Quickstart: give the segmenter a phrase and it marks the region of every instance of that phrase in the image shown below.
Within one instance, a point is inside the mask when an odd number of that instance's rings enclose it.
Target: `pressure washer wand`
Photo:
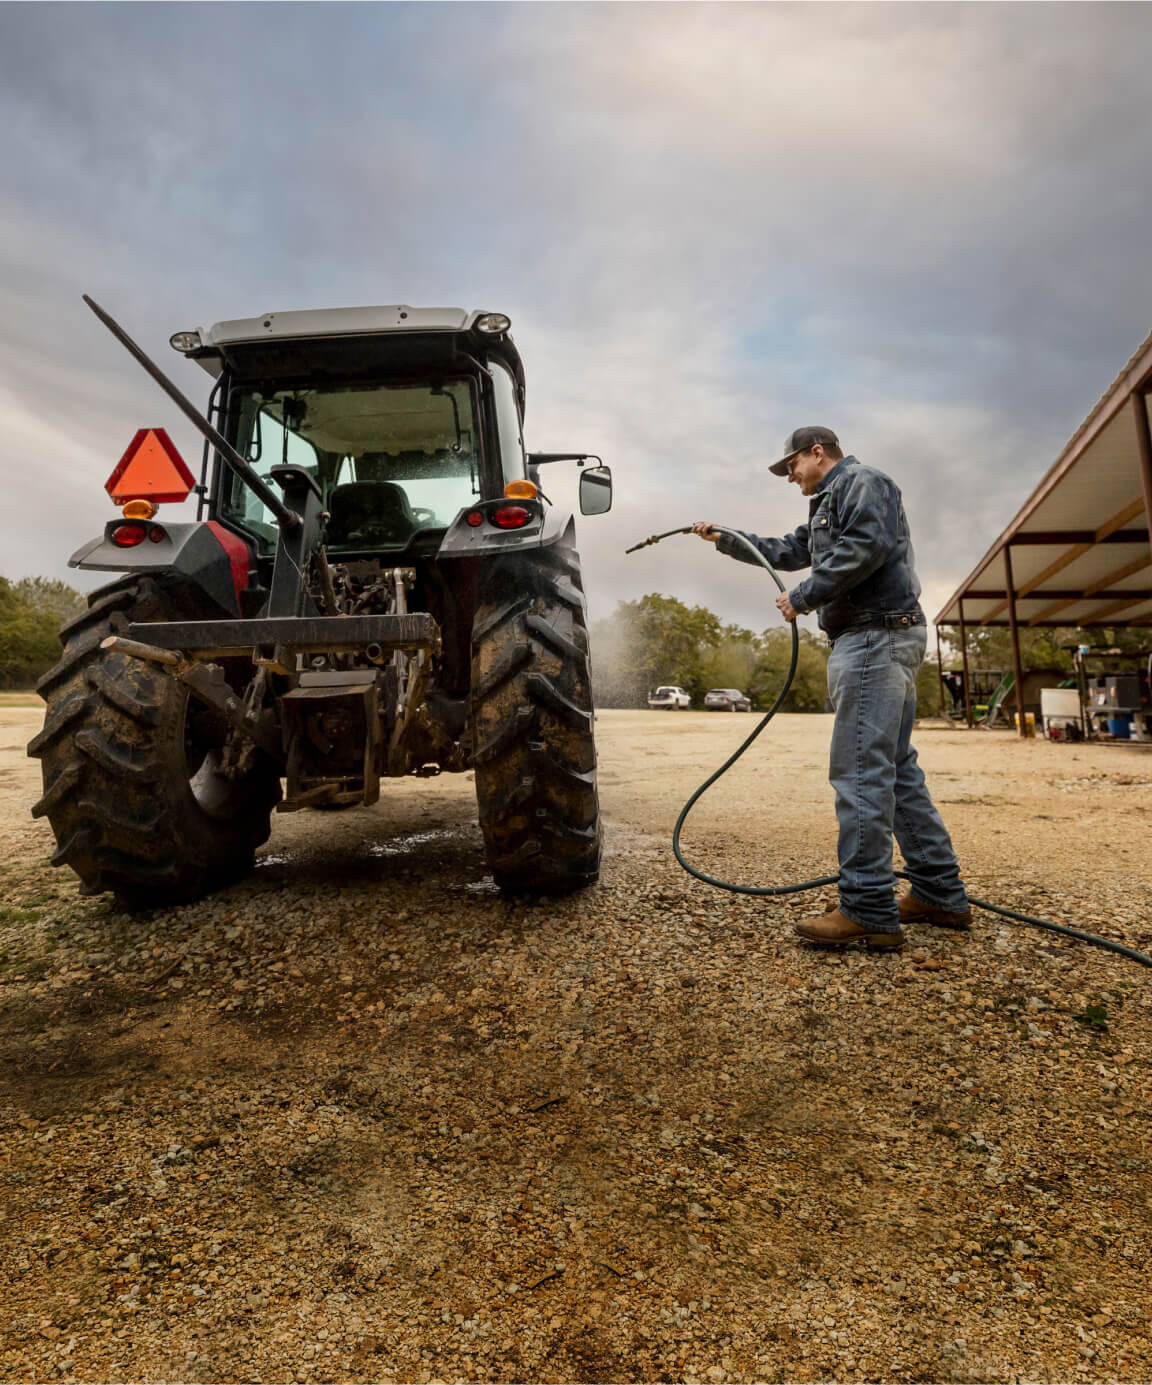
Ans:
[[[663,539],[678,534],[692,533],[692,526],[685,526],[652,536],[625,550],[626,555],[657,543]]]

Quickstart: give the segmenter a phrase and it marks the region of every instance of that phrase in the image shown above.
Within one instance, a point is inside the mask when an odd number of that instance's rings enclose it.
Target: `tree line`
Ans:
[[[689,606],[675,598],[652,593],[633,601],[619,601],[612,615],[592,626],[591,636],[594,701],[601,707],[637,708],[645,706],[648,693],[660,685],[677,685],[689,692],[696,706],[702,706],[705,692],[714,687],[736,687],[749,696],[756,710],[767,710],[783,685],[792,656],[792,630],[782,623],[759,633],[728,623],[703,606]],[[793,712],[824,712],[827,704],[827,664],[830,647],[825,637],[800,627],[796,674],[782,710]],[[939,682],[934,662],[923,667],[917,684],[921,715],[940,714]]]
[[[63,581],[40,577],[24,578],[14,583],[0,576],[0,688],[7,690],[29,689],[58,659],[60,651],[58,632],[62,624],[86,609],[86,599]]]
[[[652,593],[633,601],[619,601],[612,615],[591,627],[593,698],[600,707],[637,708],[645,706],[648,693],[660,685],[677,685],[690,693],[696,706],[702,706],[704,694],[713,687],[736,687],[749,696],[756,710],[767,710],[783,684],[791,657],[791,631],[781,623],[759,633],[725,622],[704,606],[689,606],[675,598]],[[1074,674],[1073,652],[1079,643],[1096,648],[1139,649],[1148,643],[1148,631],[1118,627],[1068,628],[1020,631],[1022,663],[1025,669],[1045,669],[1066,678]],[[830,647],[825,637],[800,628],[797,672],[782,710],[795,712],[824,711],[827,704],[826,670]],[[967,631],[969,669],[1007,672],[1012,669],[1010,633],[1004,628],[974,627]],[[919,716],[941,716],[943,707],[935,649],[931,647],[917,677],[917,707]],[[941,656],[945,671],[962,667],[958,630],[941,629]]]

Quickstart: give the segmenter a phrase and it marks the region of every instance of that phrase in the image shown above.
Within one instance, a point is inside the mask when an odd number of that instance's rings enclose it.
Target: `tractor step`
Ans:
[[[246,657],[255,649],[281,647],[292,652],[357,652],[376,645],[383,651],[437,649],[441,635],[434,619],[426,613],[373,615],[281,617],[209,621],[152,622],[131,624],[127,636],[158,649],[175,650],[197,658]]]

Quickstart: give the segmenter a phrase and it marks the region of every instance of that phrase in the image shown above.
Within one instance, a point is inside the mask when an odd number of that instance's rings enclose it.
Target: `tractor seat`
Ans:
[[[326,535],[328,544],[351,547],[402,546],[406,544],[418,527],[412,515],[406,494],[400,486],[386,481],[359,481],[335,487],[328,498],[327,508],[329,513]]]

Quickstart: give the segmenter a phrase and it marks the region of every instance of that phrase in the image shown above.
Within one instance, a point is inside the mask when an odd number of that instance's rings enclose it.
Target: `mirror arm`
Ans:
[[[594,454],[556,453],[527,453],[527,464],[538,466],[542,464],[564,461],[576,461],[581,468],[589,459],[602,465],[602,459]]]

